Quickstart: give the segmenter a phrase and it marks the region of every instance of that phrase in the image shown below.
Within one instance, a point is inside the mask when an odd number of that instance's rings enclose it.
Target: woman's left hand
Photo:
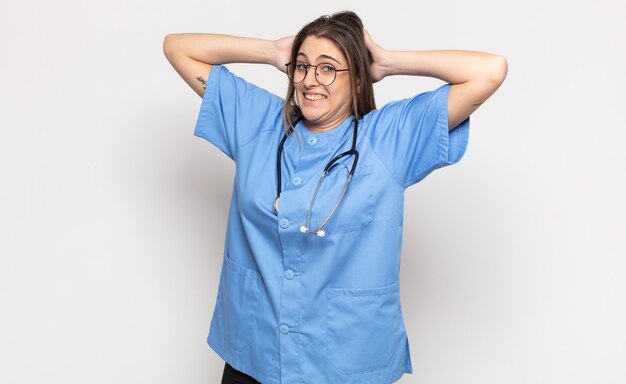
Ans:
[[[273,65],[279,70],[286,73],[286,68],[285,64],[289,61],[291,53],[292,46],[295,36],[288,36],[273,41],[276,53],[274,59]]]
[[[371,74],[373,82],[377,82],[383,79],[386,75],[383,68],[383,60],[385,56],[386,51],[372,40],[367,30],[363,28],[366,46],[369,51],[371,55],[373,60],[370,69]]]

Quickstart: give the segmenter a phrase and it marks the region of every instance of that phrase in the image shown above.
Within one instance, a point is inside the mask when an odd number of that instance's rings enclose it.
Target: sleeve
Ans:
[[[282,118],[283,99],[232,74],[226,67],[219,65],[213,65],[210,72],[195,128],[194,135],[205,139],[210,142],[232,159],[236,160],[238,149],[255,138],[262,131],[276,128],[276,123],[281,124]]]
[[[366,132],[374,151],[381,159],[400,184],[406,188],[420,181],[436,169],[459,162],[465,152],[468,141],[470,117],[448,132],[448,95],[451,84],[445,84],[435,90],[418,94],[412,98],[391,102],[378,110],[374,110],[364,117]]]

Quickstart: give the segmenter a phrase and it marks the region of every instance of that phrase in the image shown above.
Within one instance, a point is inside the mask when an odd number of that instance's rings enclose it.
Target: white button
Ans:
[[[287,325],[283,324],[281,325],[280,325],[279,329],[282,334],[286,334],[289,333],[289,327]]]
[[[297,186],[301,184],[302,183],[302,179],[299,177],[294,177],[292,180],[293,185]]]
[[[284,274],[285,277],[290,280],[294,278],[295,274],[293,270],[289,269],[285,271]]]
[[[285,218],[281,218],[279,222],[280,227],[283,228],[283,229],[288,227],[289,225],[289,220]]]
[[[311,146],[313,146],[319,141],[314,137],[312,136],[307,139],[307,144]]]

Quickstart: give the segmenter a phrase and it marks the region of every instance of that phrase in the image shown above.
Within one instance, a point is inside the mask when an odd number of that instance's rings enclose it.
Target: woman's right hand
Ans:
[[[198,95],[203,96],[207,80],[213,64],[244,63],[259,63],[273,65],[281,71],[286,72],[286,64],[290,59],[291,52],[294,36],[284,37],[277,40],[250,38],[218,34],[200,33],[184,33],[180,34],[168,34],[164,40],[163,49],[167,58],[176,70]]]
[[[286,72],[286,68],[285,64],[290,61],[291,52],[293,43],[295,36],[289,36],[278,39],[274,41],[274,45],[276,50],[276,61],[274,64],[276,68],[283,72]]]

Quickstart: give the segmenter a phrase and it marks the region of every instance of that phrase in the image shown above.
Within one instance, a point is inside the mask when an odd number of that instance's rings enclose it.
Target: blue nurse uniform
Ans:
[[[467,148],[469,117],[449,133],[447,115],[448,84],[408,99],[392,102],[364,116],[360,122],[357,143],[360,158],[353,178],[344,198],[325,228],[326,238],[300,232],[299,228],[306,223],[308,208],[324,166],[336,155],[351,148],[354,118],[350,117],[333,130],[314,134],[301,122],[296,125],[296,135],[290,135],[285,142],[282,159],[282,190],[278,215],[273,210],[277,179],[276,168],[278,145],[283,135],[282,114],[284,100],[234,75],[224,66],[214,65],[210,73],[194,134],[208,140],[237,163],[217,299],[208,337],[208,344],[229,364],[265,384],[329,383],[390,384],[412,370],[409,347],[400,304],[399,277],[405,189],[436,169],[459,161]],[[353,159],[350,155],[333,169],[322,185],[311,214],[311,227],[316,228],[326,218],[341,192]]]

